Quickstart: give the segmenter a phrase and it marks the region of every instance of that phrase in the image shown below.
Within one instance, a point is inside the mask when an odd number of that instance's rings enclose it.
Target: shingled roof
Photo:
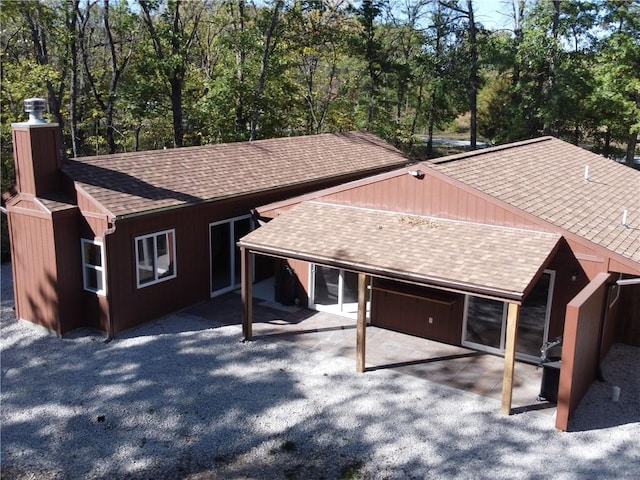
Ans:
[[[137,152],[72,159],[65,162],[62,170],[86,192],[116,217],[120,217],[190,204],[227,198],[370,171],[374,173],[384,169],[405,164],[407,160],[402,153],[372,134],[360,132],[348,132],[214,145],[154,151]]]
[[[463,292],[472,292],[496,298],[519,301],[527,294],[534,280],[549,260],[561,237],[557,234],[450,220],[316,202],[303,202],[242,238],[239,244],[253,251],[299,259],[401,280],[417,282]]]
[[[552,224],[561,229],[579,236],[635,262],[640,263],[640,172],[606,158],[552,137],[544,137],[537,139],[438,159],[427,164],[437,171]],[[626,226],[622,225],[623,213],[626,209]],[[588,179],[585,180],[585,167],[588,167]]]

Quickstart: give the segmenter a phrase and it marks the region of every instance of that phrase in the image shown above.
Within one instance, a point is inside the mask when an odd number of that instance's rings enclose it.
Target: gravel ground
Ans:
[[[192,317],[175,315],[139,327],[109,343],[95,333],[83,331],[61,341],[26,323],[13,320],[10,267],[2,264],[1,359],[2,479],[293,479],[547,479],[637,479],[640,471],[640,406],[640,349],[617,344],[603,366],[608,383],[595,383],[575,414],[570,432],[557,432],[549,412],[533,411],[507,417],[499,414],[499,402],[385,369],[356,375],[352,359],[330,358],[283,341],[240,343],[240,326],[216,327]],[[612,384],[622,387],[619,402],[611,402]]]

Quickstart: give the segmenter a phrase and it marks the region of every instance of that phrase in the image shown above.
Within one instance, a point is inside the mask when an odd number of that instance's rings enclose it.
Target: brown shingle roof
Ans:
[[[552,137],[544,137],[538,139],[440,159],[429,164],[435,169],[461,182],[533,215],[567,231],[586,239],[635,262],[640,262],[640,172],[578,147]],[[627,210],[627,229],[621,225],[623,210]],[[583,179],[587,165],[589,181]]]
[[[258,141],[98,156],[68,160],[64,166],[64,172],[114,215],[119,217],[142,212],[231,197],[361,172],[373,171],[406,163],[406,159],[400,152],[372,134],[360,132],[282,138]]]
[[[314,202],[303,202],[243,238],[239,243],[256,251],[323,263],[349,269],[362,270],[388,277],[401,278],[455,289],[461,291],[472,291],[501,298],[520,300],[536,276],[550,257],[561,237],[556,234],[410,215]]]

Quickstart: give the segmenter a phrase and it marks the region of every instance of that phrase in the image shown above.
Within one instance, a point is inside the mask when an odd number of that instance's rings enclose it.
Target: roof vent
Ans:
[[[47,122],[43,118],[43,114],[46,110],[46,101],[41,98],[30,98],[25,100],[24,101],[24,111],[29,113],[29,117],[28,124],[43,124]]]

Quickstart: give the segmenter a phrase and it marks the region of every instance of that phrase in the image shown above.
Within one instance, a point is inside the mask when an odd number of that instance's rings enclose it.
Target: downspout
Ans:
[[[114,331],[112,317],[112,293],[111,284],[112,284],[110,272],[110,259],[108,243],[109,236],[116,232],[116,227],[115,216],[107,220],[110,226],[105,231],[103,235],[105,256],[107,261],[106,264],[107,302],[108,313],[107,318],[108,323],[107,332],[107,338],[104,343],[109,343],[114,337]]]
[[[601,357],[606,323],[608,315],[608,311],[610,288],[614,282],[607,282],[605,289],[604,299],[601,311],[601,317],[599,332],[599,339],[597,351],[596,353],[597,357],[597,366],[596,375],[597,379],[601,382],[606,382],[606,378],[604,376],[602,372],[601,361],[602,361]]]

